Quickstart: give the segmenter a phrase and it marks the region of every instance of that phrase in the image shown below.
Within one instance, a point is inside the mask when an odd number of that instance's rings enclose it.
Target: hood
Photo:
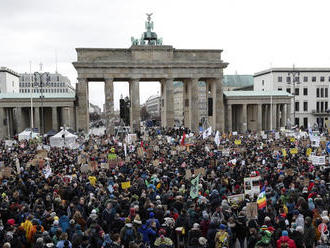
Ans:
[[[281,236],[280,238],[281,242],[287,242],[291,239],[287,236]]]

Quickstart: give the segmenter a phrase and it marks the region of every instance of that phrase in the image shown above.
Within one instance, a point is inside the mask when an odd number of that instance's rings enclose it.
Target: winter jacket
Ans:
[[[282,245],[286,243],[288,246],[286,247],[291,248],[296,248],[296,245],[294,241],[287,236],[281,236],[280,239],[277,240],[277,248],[281,248],[283,247]]]
[[[156,234],[156,233],[152,228],[145,226],[147,225],[141,225],[143,226],[138,229],[138,232],[142,234],[143,242],[146,243],[150,242],[150,236],[155,236]]]

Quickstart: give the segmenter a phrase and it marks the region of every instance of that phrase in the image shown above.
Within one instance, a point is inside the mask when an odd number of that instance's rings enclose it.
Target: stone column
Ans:
[[[162,111],[163,113],[161,121],[162,123],[162,127],[166,127],[165,128],[174,126],[174,106],[173,87],[174,89],[173,83],[173,79],[171,78],[167,78],[169,79],[163,79],[161,84],[162,84],[163,89],[162,96],[162,102],[163,100],[162,107]]]
[[[263,118],[262,111],[262,104],[258,104],[257,107],[257,131],[261,131],[262,129],[262,122]]]
[[[199,89],[198,84],[199,80],[196,78],[194,78],[190,80],[189,100],[190,114],[189,118],[190,120],[190,127],[193,132],[199,132],[199,126],[200,116],[199,112],[200,107],[199,100]]]
[[[4,138],[6,137],[8,133],[8,129],[9,121],[7,118],[5,108],[0,108],[0,126],[1,124],[2,128],[0,128],[0,138]],[[8,125],[3,125],[6,123],[4,123],[5,119],[7,119],[6,124]]]
[[[88,84],[88,80],[85,78],[78,78],[79,83],[76,84],[76,94],[78,99],[77,100],[78,104],[77,105],[76,118],[77,122],[77,131],[82,130],[87,133],[88,133],[89,129],[89,101]]]
[[[16,114],[17,128],[17,132],[19,133],[23,131],[24,129],[24,122],[23,111],[21,107],[17,107],[16,110]]]
[[[277,126],[277,111],[276,104],[272,104],[272,112],[269,114],[271,114],[272,122],[272,130],[276,130]]]
[[[294,122],[292,122],[291,115],[291,103],[285,105],[287,105],[287,112],[286,110],[287,118],[286,116],[287,120],[286,119],[287,123],[289,120],[290,126],[294,126]]]
[[[69,127],[75,130],[76,130],[75,119],[75,113],[74,115],[75,111],[75,108],[73,107],[69,107]]]
[[[281,105],[280,104],[276,104],[276,117],[277,115],[276,119],[277,117],[276,126],[278,130],[281,126],[281,120],[280,115],[281,117],[280,112],[281,114],[281,108],[280,110]]]
[[[41,132],[40,123],[40,112],[39,107],[34,107],[34,127],[39,129],[37,130],[40,132]]]
[[[140,105],[139,86],[139,79],[130,79],[129,84],[130,104],[130,123],[131,133],[136,132],[140,130]]]
[[[219,131],[222,132],[224,131],[224,112],[223,93],[222,82],[222,78],[218,78],[214,79],[211,86],[212,90],[213,106],[213,125],[214,129]]]
[[[232,106],[231,104],[227,104],[227,127],[228,131],[227,129],[228,132],[232,132]]]
[[[269,104],[265,104],[265,116],[264,121],[265,121],[264,125],[265,124],[264,128],[265,130],[269,130],[270,128],[270,106]]]
[[[245,133],[247,130],[247,104],[242,104],[242,114],[241,119],[242,117],[241,128],[242,132]]]
[[[104,88],[105,96],[105,108],[106,128],[106,133],[112,135],[114,135],[114,123],[115,119],[114,114],[114,93],[113,80],[112,78],[108,78],[106,79],[105,80]]]
[[[287,112],[286,114],[287,109],[286,104],[282,104],[281,107],[282,107],[281,112],[281,127],[285,127],[287,124]]]
[[[189,128],[190,128],[190,122],[189,117],[190,113],[189,96],[189,89],[190,85],[188,81],[189,80],[183,80],[183,103],[184,121],[184,127]]]
[[[55,129],[53,130],[58,131],[58,118],[57,107],[52,107],[52,129]]]

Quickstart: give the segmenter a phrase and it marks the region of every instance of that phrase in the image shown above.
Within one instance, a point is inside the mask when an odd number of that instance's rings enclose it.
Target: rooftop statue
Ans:
[[[162,38],[157,39],[157,34],[154,32],[151,31],[154,29],[153,21],[151,21],[151,17],[153,13],[148,14],[147,12],[147,20],[145,23],[145,28],[146,30],[142,35],[140,40],[136,39],[133,37],[131,37],[132,46],[133,45],[162,45]]]

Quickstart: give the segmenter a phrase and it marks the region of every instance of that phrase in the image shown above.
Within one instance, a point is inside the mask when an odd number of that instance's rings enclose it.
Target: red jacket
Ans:
[[[287,236],[281,236],[280,239],[277,240],[277,248],[281,248],[281,245],[285,243],[289,244],[288,245],[288,248],[296,248],[296,244],[295,244],[294,240],[291,239]]]

